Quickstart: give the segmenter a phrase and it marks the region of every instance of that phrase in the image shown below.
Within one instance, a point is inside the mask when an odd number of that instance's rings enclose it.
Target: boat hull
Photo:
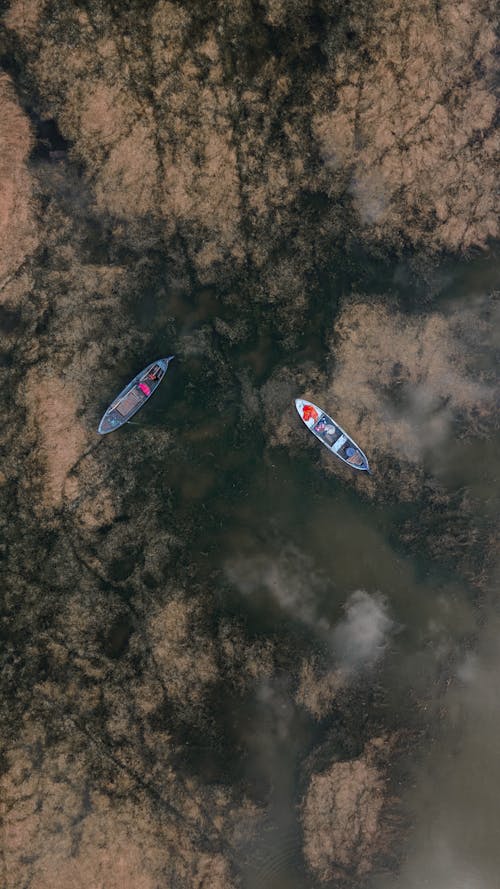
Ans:
[[[343,463],[358,471],[370,473],[370,469],[367,457],[362,450],[340,425],[320,408],[308,400],[302,399],[295,399],[295,406],[300,417],[309,430],[316,436],[327,449]]]
[[[150,364],[134,377],[112,402],[105,412],[99,424],[98,433],[104,435],[116,430],[127,422],[144,406],[156,390],[164,378],[170,362],[174,356],[157,360]]]

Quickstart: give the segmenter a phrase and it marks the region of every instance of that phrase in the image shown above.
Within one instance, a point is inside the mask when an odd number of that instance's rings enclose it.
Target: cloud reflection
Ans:
[[[244,596],[254,596],[263,593],[270,596],[289,615],[307,625],[330,646],[333,655],[339,666],[348,671],[373,665],[383,654],[389,638],[394,629],[394,623],[389,614],[387,601],[379,594],[371,594],[363,590],[356,590],[349,595],[344,605],[345,615],[336,625],[321,611],[321,603],[324,598],[325,588],[331,581],[315,569],[313,562],[309,557],[294,546],[287,546],[277,558],[262,554],[235,558],[226,562],[225,569],[228,578]]]
[[[439,733],[423,761],[414,770],[413,788],[406,800],[415,826],[400,874],[380,877],[370,884],[370,889],[451,889],[494,889],[499,885],[500,861],[500,846],[498,842],[498,789],[500,773],[498,740],[500,736],[500,687],[498,681],[500,670],[500,619],[490,615],[490,624],[483,636],[476,654],[466,653],[455,670],[455,677],[442,703],[442,720]]]

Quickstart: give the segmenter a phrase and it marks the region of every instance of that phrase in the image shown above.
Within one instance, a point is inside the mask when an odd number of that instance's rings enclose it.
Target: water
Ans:
[[[312,319],[290,334],[269,312],[242,309],[214,286],[187,293],[166,283],[162,257],[152,257],[137,292],[124,293],[121,325],[138,333],[131,347],[117,339],[108,350],[108,327],[102,326],[103,377],[84,414],[93,430],[110,396],[156,355],[177,354],[165,381],[134,423],[90,446],[103,476],[80,476],[82,498],[101,486],[121,496],[118,516],[108,526],[82,533],[75,522],[78,506],[61,510],[61,525],[45,538],[29,529],[20,548],[38,565],[40,552],[51,554],[33,581],[33,604],[23,596],[18,607],[33,635],[35,603],[40,609],[41,637],[52,639],[59,609],[65,614],[68,587],[81,597],[69,629],[56,625],[56,638],[69,636],[69,650],[105,655],[106,679],[84,676],[82,683],[104,684],[115,706],[122,693],[150,668],[140,634],[171,585],[206,606],[204,632],[217,641],[221,623],[239,627],[246,645],[269,643],[271,666],[246,683],[243,693],[223,676],[206,694],[193,720],[188,707],[160,706],[151,730],[172,735],[173,761],[180,783],[192,775],[208,788],[227,787],[259,808],[255,829],[226,841],[226,852],[247,889],[314,889],[316,884],[304,860],[301,808],[311,777],[337,761],[355,761],[373,737],[402,734],[389,774],[390,791],[399,801],[400,819],[412,823],[411,835],[397,839],[405,858],[396,877],[394,860],[369,880],[370,889],[393,889],[397,882],[446,889],[453,859],[462,862],[467,889],[484,889],[497,864],[491,783],[484,779],[483,765],[496,779],[497,695],[493,679],[497,664],[493,527],[498,515],[500,463],[498,437],[479,416],[476,434],[461,435],[460,417],[450,422],[440,446],[424,449],[422,460],[429,479],[439,482],[446,496],[430,508],[417,483],[415,496],[400,500],[388,463],[380,468],[374,497],[369,478],[354,480],[346,471],[332,475],[328,455],[301,424],[294,407],[295,373],[332,375],[336,358],[329,341],[335,320],[354,288],[375,302],[382,291],[395,309],[414,317],[439,310],[460,315],[470,374],[481,373],[488,387],[495,386],[497,333],[492,323],[484,343],[475,338],[475,319],[485,317],[484,291],[498,265],[494,255],[486,262],[447,266],[434,279],[434,296],[404,263],[358,263],[352,256],[345,270],[328,275],[311,308]],[[315,664],[327,672],[340,664],[352,674],[345,697],[316,715],[297,693],[303,664]],[[150,745],[144,766],[143,714],[132,707],[121,737],[135,766],[156,807],[165,763],[163,748]],[[72,715],[82,696],[75,695],[56,712],[67,709],[75,725],[89,722],[103,749],[115,749],[106,710],[88,709],[78,722]],[[451,533],[450,553],[430,557],[429,539],[456,525],[463,529],[465,558]],[[152,528],[164,533],[151,571],[143,570]],[[275,427],[285,417],[281,446],[271,445]],[[39,679],[37,663],[26,681],[30,691]],[[149,778],[150,756],[161,779]],[[87,617],[89,600],[96,603],[96,616]],[[470,527],[476,535],[473,548],[466,539]],[[468,829],[471,806],[477,827]],[[359,440],[370,458],[370,441]]]
[[[352,590],[362,589],[372,594],[382,590],[397,628],[389,655],[385,681],[386,705],[393,710],[388,724],[412,722],[412,701],[408,700],[408,687],[434,681],[433,655],[421,657],[421,651],[441,645],[443,636],[458,638],[475,631],[475,618],[468,589],[455,578],[441,576],[441,572],[423,571],[417,561],[394,548],[387,538],[394,538],[397,508],[380,508],[344,492],[341,484],[323,477],[316,463],[302,460],[295,464],[288,456],[273,456],[273,465],[260,465],[237,499],[225,503],[225,519],[221,526],[215,525],[205,544],[216,567],[227,561],[235,565],[230,577],[236,587],[243,585],[243,596],[229,598],[230,607],[244,616],[254,629],[271,633],[282,633],[287,625],[290,635],[306,628],[311,646],[324,646],[331,637],[331,630],[342,617],[342,607]],[[298,772],[302,759],[322,738],[313,725],[299,731],[300,715],[283,700],[284,716],[276,707],[277,691],[259,702],[250,741],[251,781],[270,781],[270,815],[256,844],[251,849],[247,887],[262,885],[303,889],[313,884],[300,865],[300,842],[294,809],[299,802]],[[274,585],[244,576],[264,557],[266,565],[282,565]],[[276,719],[284,718],[283,737],[276,728]],[[428,630],[431,624],[439,628],[433,633]],[[292,566],[288,574],[283,563]],[[331,726],[322,731],[327,736]]]
[[[241,413],[242,378],[254,392],[287,358],[270,325],[253,341],[222,348],[212,323],[214,312],[232,324],[231,309],[221,307],[212,291],[184,303],[178,296],[163,310],[162,323],[178,335],[180,357],[169,382],[143,423],[159,428],[165,423],[176,430],[176,459],[165,461],[160,470],[173,493],[173,507],[166,517],[167,524],[188,522],[192,532],[191,550],[196,582],[213,587],[220,612],[243,619],[249,633],[278,640],[291,671],[282,668],[276,677],[256,684],[255,691],[222,717],[221,732],[231,724],[234,762],[222,766],[208,748],[194,765],[209,777],[223,780],[234,768],[249,792],[268,812],[256,835],[238,850],[246,889],[310,889],[315,884],[303,863],[298,809],[305,787],[304,766],[307,756],[332,734],[331,718],[318,723],[294,703],[291,693],[294,648],[298,657],[313,652],[333,658],[335,628],[345,617],[344,605],[356,589],[377,598],[391,628],[385,653],[374,674],[380,700],[366,705],[392,729],[402,727],[426,732],[432,742],[402,760],[401,808],[414,824],[402,877],[373,876],[373,888],[407,885],[482,887],[491,866],[491,844],[476,825],[471,839],[469,808],[472,804],[477,825],[488,825],[495,798],[475,758],[485,756],[494,773],[493,753],[497,719],[490,710],[497,694],[489,683],[485,711],[469,689],[491,668],[496,656],[490,630],[480,628],[481,621],[490,622],[490,611],[478,610],[476,590],[453,565],[430,560],[421,552],[407,549],[399,534],[403,520],[418,521],[418,504],[374,501],[339,478],[326,475],[316,450],[269,448],[258,414],[250,418]],[[500,460],[497,439],[450,440],[438,452],[429,455],[427,467],[452,495],[466,491],[476,504],[470,520],[486,526],[498,513]],[[442,310],[454,299],[470,300],[492,280],[497,267],[495,259],[442,269]],[[301,342],[296,361],[313,358],[320,368],[329,364],[317,321]],[[464,857],[471,876],[449,880],[450,864],[468,836]],[[143,302],[140,323],[147,325],[157,318],[155,302]],[[476,731],[475,715],[486,718],[485,739]],[[160,326],[154,341],[160,352],[166,328]],[[351,729],[353,750],[364,734],[356,741],[355,717]],[[416,712],[416,699],[428,701]],[[399,268],[396,289],[404,278]],[[373,682],[365,672],[366,688]],[[472,355],[480,367],[481,354]],[[392,276],[386,267],[384,283]]]
[[[200,191],[208,213],[198,220],[196,180],[175,224],[167,197],[158,215],[147,210],[140,224],[106,203],[122,187],[107,164],[115,149],[83,96],[82,114],[72,106],[71,85],[88,31],[56,6],[44,19],[41,63],[29,66],[31,37],[12,44],[11,71],[22,93],[65,120],[89,118],[72,158],[48,157],[71,148],[53,121],[31,116],[39,131],[31,169],[38,178],[41,241],[21,310],[2,310],[0,323],[12,350],[1,362],[17,369],[2,390],[9,415],[9,497],[5,498],[6,553],[15,583],[8,598],[5,729],[9,756],[19,742],[24,750],[12,769],[21,802],[19,827],[34,799],[38,847],[19,884],[72,868],[100,881],[108,864],[137,841],[138,874],[164,878],[178,847],[181,870],[199,874],[199,852],[223,851],[248,889],[316,889],[304,857],[301,807],[313,773],[359,757],[373,737],[397,737],[387,782],[400,818],[395,862],[389,853],[362,885],[372,889],[489,889],[498,884],[500,857],[497,835],[498,735],[498,562],[495,539],[500,495],[500,441],[491,418],[477,411],[475,432],[444,403],[434,409],[446,419],[440,440],[422,448],[423,476],[403,501],[388,458],[375,483],[330,473],[327,454],[301,425],[292,403],[299,383],[323,385],[335,371],[334,323],[354,293],[375,306],[380,300],[413,321],[439,310],[455,325],[459,347],[445,370],[451,375],[465,352],[469,375],[498,392],[499,306],[484,298],[498,281],[498,251],[463,262],[411,256],[377,259],[353,239],[348,196],[327,197],[307,175],[270,190],[263,224],[251,217],[249,198],[259,193],[259,164],[272,157],[296,115],[296,159],[313,165],[309,90],[326,62],[327,17],[300,17],[299,31],[315,33],[308,49],[264,18],[274,4],[254,4],[242,30],[236,17],[203,9],[177,47],[186,75],[162,105],[162,58],[175,46],[177,25],[162,32],[132,5],[111,4],[114,27],[94,24],[103,70],[116,54],[116,75],[88,74],[88,96],[108,95],[120,134],[119,103],[149,107],[155,151],[179,149],[178,166],[202,164],[188,146],[216,131],[189,83],[190,54],[213,27],[220,36],[224,83],[214,89],[214,109],[228,101],[227,139],[237,149],[241,211],[233,232],[248,256],[267,241],[264,265],[248,260],[248,278],[222,258],[199,287],[194,259],[213,225],[216,242],[224,228],[224,212]],[[18,356],[27,355],[27,389],[39,375],[69,382],[79,396],[75,426],[93,431],[110,397],[148,361],[175,351],[176,358],[158,393],[130,425],[90,447],[94,464],[78,458],[76,500],[39,507],[46,479],[36,459],[54,404],[23,414],[24,381],[16,398]],[[168,633],[157,656],[151,623],[175,589],[200,606],[204,623],[169,662]],[[220,626],[238,627],[246,647],[263,645],[253,678],[238,687],[218,647]],[[346,673],[346,690],[318,713],[298,685],[305,664]],[[220,786],[259,809],[255,829],[233,833],[229,805],[212,803]],[[180,837],[167,831],[177,804],[198,803],[191,779],[204,789],[202,825]],[[195,656],[208,635],[221,661],[193,704],[188,694],[197,680]],[[149,143],[132,134],[124,162],[124,183],[151,158]],[[271,113],[248,121],[242,93],[252,83]],[[293,90],[281,107],[265,71],[289,71]],[[183,90],[193,120],[188,137],[179,136],[175,105]],[[387,414],[412,408],[411,391],[386,395]],[[189,666],[180,681],[187,698],[170,693],[186,652]],[[111,504],[107,520],[93,522],[102,491]],[[286,430],[274,447],[272,405]],[[416,435],[430,426],[424,409],[412,427]],[[75,420],[70,406],[60,425],[64,438]],[[56,61],[65,58],[69,38],[72,66],[60,73]],[[294,159],[292,138],[282,157],[284,169]],[[450,541],[433,555],[433,538],[446,540]],[[175,5],[156,4],[169,20]],[[360,440],[370,459],[373,442]],[[443,497],[430,497],[434,481]]]

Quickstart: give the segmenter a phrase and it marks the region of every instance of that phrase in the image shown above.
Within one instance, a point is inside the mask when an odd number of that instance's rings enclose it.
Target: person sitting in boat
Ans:
[[[332,445],[338,436],[336,427],[332,424],[326,424],[324,431],[324,437],[328,444]]]
[[[316,433],[319,434],[326,444],[330,445],[334,442],[337,435],[336,427],[332,424],[327,422],[326,418],[321,418],[319,422],[316,424],[315,429]]]
[[[161,374],[161,369],[159,365],[154,365],[151,369],[148,374],[148,379],[155,381],[156,380],[160,378]]]
[[[363,461],[359,450],[351,445],[348,445],[345,450],[345,456],[348,462],[356,465],[360,465]]]

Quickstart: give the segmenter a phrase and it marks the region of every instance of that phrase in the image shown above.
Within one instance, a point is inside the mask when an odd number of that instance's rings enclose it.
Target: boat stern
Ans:
[[[109,409],[108,409],[102,418],[100,422],[98,427],[97,432],[102,435],[108,434],[118,428],[122,424],[118,417],[114,416]]]
[[[360,472],[365,472],[369,475],[371,475],[371,472],[367,458],[363,451],[359,447],[358,449],[360,454],[362,458],[362,463],[358,464],[358,465],[351,463],[347,460],[348,465]]]

